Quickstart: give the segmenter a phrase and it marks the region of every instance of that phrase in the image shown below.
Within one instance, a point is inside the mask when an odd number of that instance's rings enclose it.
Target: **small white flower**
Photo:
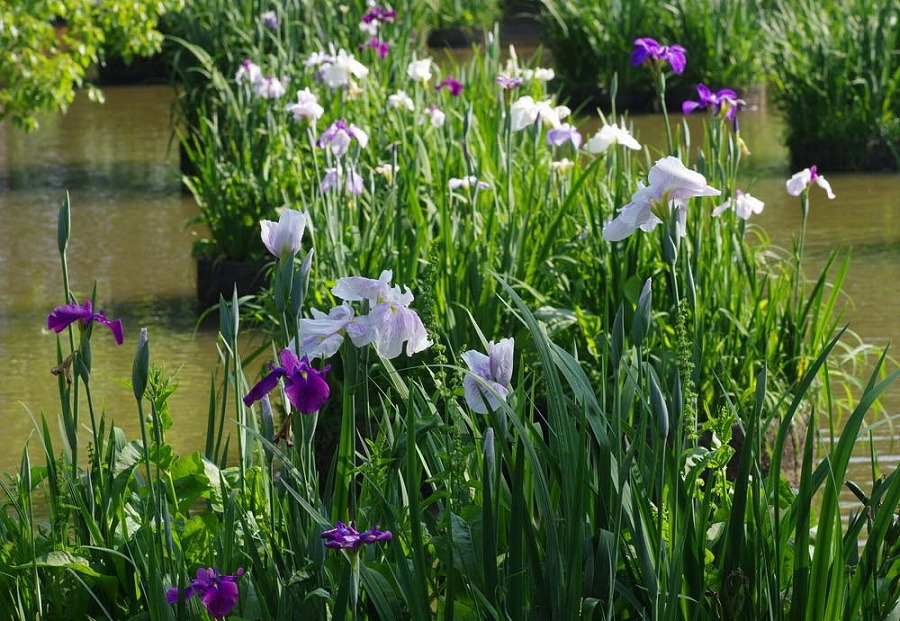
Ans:
[[[632,136],[628,130],[614,124],[612,125],[605,125],[592,136],[586,143],[585,148],[589,153],[596,154],[605,152],[611,145],[618,144],[633,150],[640,150],[642,147]]]
[[[448,185],[450,190],[460,189],[458,188],[469,189],[475,185],[478,189],[489,189],[490,185],[488,183],[481,181],[480,182],[476,176],[471,175],[463,178],[450,178]]]
[[[395,108],[405,108],[410,111],[414,110],[415,107],[413,99],[403,90],[398,90],[396,93],[388,97],[388,106]]]
[[[535,80],[539,82],[547,82],[551,80],[555,77],[555,73],[553,69],[547,68],[538,68],[534,69],[519,69],[519,76],[526,80]]]
[[[286,105],[286,110],[293,115],[295,121],[306,119],[314,121],[321,117],[324,111],[323,107],[318,102],[318,97],[307,88],[297,91],[297,102]]]
[[[235,82],[239,84],[245,82],[254,85],[263,79],[262,72],[259,66],[248,59],[243,61],[235,75]]]
[[[382,176],[389,182],[391,181],[398,170],[398,168],[389,163],[385,163],[375,167],[374,172]]]
[[[340,87],[348,86],[351,81],[351,76],[360,79],[366,78],[370,71],[352,55],[341,48],[336,55],[327,59],[321,63],[318,75],[330,88],[334,89]]]
[[[765,204],[760,200],[739,190],[735,190],[734,196],[715,208],[712,212],[712,217],[717,217],[729,209],[733,208],[740,219],[748,220],[751,215],[762,213]]]
[[[431,57],[420,60],[413,60],[407,67],[407,76],[414,81],[429,82],[432,78],[432,73],[431,69],[432,63]]]
[[[519,131],[533,125],[540,119],[543,124],[555,128],[559,127],[561,120],[567,117],[572,112],[567,106],[553,106],[550,99],[537,102],[530,96],[523,96],[514,102],[510,109],[512,131]]]
[[[380,23],[378,20],[373,20],[369,22],[361,21],[359,24],[359,30],[363,33],[371,37],[377,36]]]
[[[557,171],[561,174],[567,174],[574,166],[574,162],[573,162],[567,158],[562,158],[564,159],[558,161],[554,161],[550,163],[551,168]]]

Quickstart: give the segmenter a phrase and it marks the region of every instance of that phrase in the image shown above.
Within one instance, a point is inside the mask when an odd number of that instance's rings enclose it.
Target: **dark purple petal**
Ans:
[[[338,520],[335,528],[324,532],[320,535],[325,540],[325,546],[331,548],[349,548],[356,549],[359,545],[359,533],[351,526],[349,526]]]
[[[285,378],[285,392],[292,405],[301,413],[306,414],[318,411],[327,400],[330,394],[330,389],[324,377],[330,366],[322,370],[315,369],[308,364],[308,359],[304,356],[299,369]]]
[[[236,582],[222,580],[206,588],[201,596],[201,600],[212,617],[223,617],[229,614],[233,609],[237,602],[239,594],[239,590]]]
[[[642,48],[638,48],[633,51],[631,55],[631,61],[633,66],[638,66],[644,63],[651,55],[649,51]]]
[[[435,87],[435,90],[439,90],[446,88],[449,90],[452,96],[459,96],[464,88],[463,84],[455,79],[450,75]]]
[[[279,378],[287,374],[284,369],[270,365],[271,372],[256,384],[243,399],[244,404],[248,406],[257,401],[274,389],[277,384]]]
[[[111,331],[117,344],[122,345],[124,341],[124,337],[123,324],[121,319],[111,321],[100,313],[94,313],[91,319],[107,326]]]
[[[174,604],[178,602],[179,598],[179,587],[170,587],[166,592],[166,599],[168,604]]]
[[[379,531],[376,526],[369,530],[359,534],[359,541],[363,544],[373,544],[380,541],[392,540],[392,533],[389,531]]]
[[[81,320],[88,320],[93,316],[92,303],[89,299],[81,306],[74,302],[54,308],[48,316],[47,323],[48,328],[58,333],[76,321]]]

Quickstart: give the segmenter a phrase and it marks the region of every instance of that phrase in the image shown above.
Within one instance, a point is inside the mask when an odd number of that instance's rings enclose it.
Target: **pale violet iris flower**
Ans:
[[[339,279],[331,291],[333,295],[346,301],[368,301],[370,310],[367,315],[358,317],[355,324],[348,326],[348,333],[356,346],[373,343],[377,352],[384,358],[391,359],[402,353],[405,342],[408,357],[429,347],[432,343],[419,316],[409,306],[415,298],[407,286],[402,289],[399,285],[391,286],[392,271],[384,270],[378,280],[361,277],[347,277]]]
[[[311,309],[312,318],[301,318],[298,323],[298,335],[300,340],[299,351],[310,359],[326,359],[336,354],[341,346],[348,331],[348,327],[356,317],[355,309],[348,304],[342,304],[332,308],[327,314],[315,308]],[[287,348],[294,349],[293,339]]]
[[[299,121],[306,119],[313,122],[320,118],[324,112],[323,107],[319,104],[317,95],[311,92],[308,87],[297,92],[297,102],[286,105],[286,110],[293,115],[294,121]]]
[[[309,218],[307,213],[288,208],[281,210],[278,222],[263,219],[260,223],[262,241],[269,252],[276,257],[281,258],[295,255],[300,249],[305,228]]]
[[[638,191],[633,194],[631,202],[624,206],[617,216],[603,228],[603,238],[608,241],[619,241],[628,237],[638,229],[649,232],[674,212],[677,235],[682,237],[685,232],[686,200],[693,197],[720,195],[720,191],[708,185],[704,176],[685,167],[681,160],[672,156],[658,160],[648,173],[649,185],[640,184]]]
[[[505,338],[496,343],[489,341],[486,354],[473,350],[465,351],[461,357],[472,372],[463,378],[463,387],[466,402],[470,409],[477,413],[486,414],[490,411],[496,411],[510,392],[513,364],[514,341],[510,338]]]
[[[352,170],[345,174],[340,166],[325,168],[325,174],[320,184],[320,188],[323,193],[327,192],[333,189],[339,189],[342,182],[346,182],[346,189],[348,193],[355,195],[361,194],[364,190],[364,181],[361,175]]]
[[[743,220],[748,220],[751,215],[762,213],[765,204],[760,200],[740,190],[736,190],[733,197],[728,199],[712,211],[712,216],[717,217],[729,209],[734,209],[737,216]]]
[[[829,183],[825,178],[817,173],[817,168],[815,165],[794,174],[786,183],[786,188],[788,193],[793,196],[799,196],[810,187],[814,183],[823,189],[829,199],[834,199],[835,196]]]
[[[567,142],[571,142],[576,151],[580,146],[582,141],[582,135],[570,124],[564,123],[559,126],[549,130],[547,133],[546,139],[548,146],[555,146],[559,147],[563,145]]]
[[[589,153],[595,154],[604,153],[612,145],[617,144],[633,150],[640,150],[642,147],[632,136],[628,130],[615,124],[610,125],[606,124],[597,131],[586,143],[585,148]]]
[[[368,141],[368,137],[367,133],[358,127],[352,124],[348,124],[345,119],[339,119],[326,129],[320,136],[316,144],[320,148],[329,148],[337,158],[341,158],[346,154],[353,139],[356,140],[361,148],[366,148]]]

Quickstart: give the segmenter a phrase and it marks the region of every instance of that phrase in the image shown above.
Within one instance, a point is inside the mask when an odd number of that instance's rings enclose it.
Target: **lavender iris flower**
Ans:
[[[559,147],[563,145],[567,142],[571,142],[576,150],[580,147],[582,140],[582,136],[574,127],[567,123],[555,128],[548,130],[546,138],[548,146],[555,146]]]
[[[488,342],[487,355],[474,350],[467,351],[460,356],[472,372],[472,376],[468,374],[462,379],[466,403],[473,411],[486,415],[489,410],[496,411],[511,389],[510,383],[512,378],[514,341],[510,338],[503,338],[498,343]]]
[[[276,12],[271,10],[265,12],[260,15],[260,19],[263,26],[271,30],[277,30],[279,25],[278,18]]]
[[[244,404],[248,406],[257,401],[276,387],[279,378],[284,378],[285,392],[292,406],[302,413],[307,414],[318,411],[327,400],[331,391],[324,377],[330,369],[330,364],[320,370],[310,366],[307,356],[299,360],[296,355],[290,348],[284,348],[279,355],[282,366],[278,367],[270,363],[270,373],[257,383],[243,399]]]
[[[380,541],[392,540],[392,533],[389,531],[380,531],[375,527],[361,533],[357,532],[353,527],[338,521],[335,528],[322,533],[321,537],[326,540],[324,546],[336,549],[350,549],[356,551],[362,545],[367,544],[373,544]]]
[[[121,345],[124,341],[123,323],[121,319],[112,321],[105,317],[102,311],[93,312],[92,303],[89,299],[82,305],[72,302],[66,305],[54,308],[48,316],[47,321],[47,328],[59,333],[66,328],[77,321],[81,321],[81,326],[84,330],[91,322],[95,321],[106,325],[111,331],[117,344]]]
[[[188,599],[199,594],[201,600],[211,617],[224,617],[232,611],[237,602],[239,594],[237,581],[244,572],[243,568],[239,568],[235,575],[224,575],[211,568],[197,568],[197,578],[191,580],[191,584],[184,590],[184,598]],[[177,604],[179,597],[179,587],[172,587],[166,591],[166,599],[169,604]]]
[[[362,149],[368,145],[368,135],[358,127],[352,124],[348,124],[345,119],[338,119],[322,133],[317,141],[316,145],[321,148],[327,147],[331,149],[335,156],[339,158],[344,156],[348,151],[352,139],[356,139]]]
[[[504,73],[499,75],[495,78],[495,82],[501,86],[505,90],[512,90],[519,87],[523,83],[523,79],[520,77],[512,77],[509,75]]]
[[[330,167],[325,170],[325,174],[320,184],[320,188],[323,193],[340,187],[342,179],[345,175],[339,167]],[[355,195],[361,194],[364,190],[364,180],[360,175],[351,170],[346,176],[346,189],[348,193]]]
[[[462,92],[464,85],[451,76],[448,76],[435,87],[435,90],[440,90],[446,87],[452,96],[459,96]]]
[[[671,46],[661,45],[655,40],[651,38],[639,38],[634,41],[635,48],[632,53],[631,57],[632,65],[637,66],[642,64],[649,59],[654,59],[663,62],[668,62],[672,67],[674,74],[682,74],[686,65],[685,49],[681,46],[676,44]]]

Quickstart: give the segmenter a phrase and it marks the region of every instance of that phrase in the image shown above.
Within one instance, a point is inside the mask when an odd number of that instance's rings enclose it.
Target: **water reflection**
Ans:
[[[48,369],[55,364],[55,338],[44,330],[47,312],[61,301],[62,286],[56,244],[56,214],[66,189],[71,193],[73,235],[69,252],[72,287],[79,299],[85,299],[96,281],[101,305],[111,315],[125,318],[129,338],[124,347],[115,347],[110,338],[94,339],[95,391],[98,403],[134,438],[137,422],[132,392],[119,381],[129,378],[135,333],[140,325],[150,326],[151,358],[163,361],[182,387],[171,400],[175,428],[170,435],[179,451],[195,450],[204,444],[209,379],[216,360],[215,336],[209,329],[195,333],[194,264],[190,257],[191,235],[183,223],[196,212],[193,203],[180,192],[176,155],[169,145],[169,108],[173,92],[166,86],[106,88],[107,103],[101,107],[79,96],[67,114],[44,117],[41,130],[28,136],[0,123],[0,291],[0,356],[4,362],[0,380],[0,438],[9,449],[0,456],[0,471],[12,471],[20,460],[19,448],[33,428],[25,407],[35,414],[45,411],[54,429],[58,410],[56,384]],[[815,273],[832,249],[845,249],[854,255],[844,288],[853,301],[845,307],[845,319],[864,340],[883,346],[900,333],[900,289],[895,278],[900,252],[899,174],[827,175],[838,198],[830,202],[814,189],[807,241],[809,274]],[[788,248],[800,226],[799,202],[786,194],[787,153],[781,144],[782,126],[764,106],[742,113],[742,135],[753,153],[742,161],[742,188],[766,202],[765,211],[756,221],[781,248]],[[659,116],[631,116],[638,139],[645,143],[663,136]],[[851,477],[863,481],[870,480],[866,442],[860,442]],[[698,113],[685,119],[694,144],[700,143],[704,116]],[[892,456],[891,429],[879,429],[876,452]],[[885,401],[889,413],[900,411],[900,387],[895,387]]]

